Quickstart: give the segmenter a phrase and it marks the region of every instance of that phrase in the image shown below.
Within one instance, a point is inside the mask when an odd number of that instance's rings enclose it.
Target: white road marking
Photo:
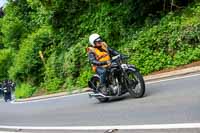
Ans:
[[[175,124],[159,124],[141,125],[122,125],[104,126],[80,126],[58,127],[44,127],[20,126],[0,126],[0,129],[9,129],[31,130],[107,130],[111,129],[126,130],[153,130],[170,129],[187,129],[200,128],[200,123],[177,123]]]
[[[184,76],[171,78],[163,79],[155,81],[150,81],[145,84],[152,84],[162,82],[174,80],[177,80],[187,78],[198,76],[200,76],[200,74],[194,74],[192,75],[186,75]]]
[[[0,131],[0,133],[15,133],[17,132],[12,132],[4,131]],[[25,133],[24,131],[23,133]],[[18,133],[19,133],[19,132],[18,131]]]
[[[4,131],[0,131],[0,133],[15,133],[17,132],[12,132]],[[23,131],[23,133],[24,133],[24,132]]]
[[[31,103],[45,101],[53,100],[58,99],[70,97],[84,95],[90,93],[88,92],[84,92],[86,93],[75,94],[63,96],[58,97],[54,97],[45,99],[40,99],[31,101],[19,102],[14,102],[13,100],[12,104],[20,104]],[[144,83],[147,84],[153,84],[163,82],[174,80],[177,80],[187,78],[198,76],[200,76],[200,74],[194,74],[192,75],[186,75],[184,76],[171,78],[165,79],[155,81],[151,81]]]
[[[37,102],[46,101],[58,99],[70,97],[78,96],[86,94],[88,94],[88,92],[84,92],[86,93],[82,93],[69,95],[56,97],[52,97],[44,99],[40,99],[31,101],[17,102],[14,102],[13,100],[12,104],[18,104],[31,103]]]

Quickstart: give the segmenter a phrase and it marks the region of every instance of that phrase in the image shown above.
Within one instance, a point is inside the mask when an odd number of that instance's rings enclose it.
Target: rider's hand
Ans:
[[[111,61],[110,60],[105,62],[107,62],[107,65],[111,65]]]

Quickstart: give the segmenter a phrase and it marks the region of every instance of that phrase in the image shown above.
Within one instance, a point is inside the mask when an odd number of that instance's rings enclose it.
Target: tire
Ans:
[[[12,96],[11,92],[7,92],[3,94],[4,98],[4,100],[5,102],[12,101]]]
[[[8,101],[8,97],[6,92],[4,95],[4,101],[7,102]]]
[[[12,101],[12,96],[10,91],[8,94],[8,100],[11,101]]]
[[[126,79],[126,85],[127,89],[131,96],[131,97],[135,98],[139,98],[143,97],[143,96],[145,93],[145,85],[144,80],[141,74],[136,70],[132,69],[128,69],[127,72],[128,79]],[[131,77],[132,76],[134,77]]]
[[[7,100],[8,99],[4,98],[4,101],[7,102]]]
[[[96,78],[92,79],[92,82],[95,88],[98,88],[100,84],[100,79],[99,78]],[[96,99],[100,101],[98,102],[104,103],[110,100],[108,99],[110,98],[97,98]]]

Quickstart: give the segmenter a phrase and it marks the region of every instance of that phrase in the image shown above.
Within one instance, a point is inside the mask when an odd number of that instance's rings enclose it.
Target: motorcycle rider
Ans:
[[[3,93],[2,88],[2,84],[0,82],[0,98]]]
[[[10,80],[4,80],[2,84],[3,93],[5,102],[7,102],[9,99],[11,102],[12,98],[12,92],[15,88],[15,83]]]
[[[88,56],[89,60],[92,65],[92,68],[94,72],[96,72],[97,76],[98,74],[100,78],[100,87],[106,87],[106,69],[110,66],[111,62],[111,60],[110,62],[112,56],[120,55],[120,53],[109,47],[108,46],[102,39],[100,35],[95,33],[89,36],[89,41],[90,45],[87,49]],[[94,90],[95,93],[98,93],[98,90]]]

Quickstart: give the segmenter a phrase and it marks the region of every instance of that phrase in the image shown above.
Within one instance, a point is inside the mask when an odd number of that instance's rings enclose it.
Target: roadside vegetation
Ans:
[[[200,2],[189,0],[154,0],[150,1],[140,0],[109,0],[105,1],[83,0],[28,0],[18,0],[9,2],[4,10],[4,16],[0,18],[0,80],[9,78],[17,83],[16,94],[16,98],[23,98],[32,96],[52,93],[66,91],[70,92],[76,89],[80,89],[87,86],[87,82],[92,74],[91,67],[88,61],[87,56],[86,49],[88,45],[88,38],[91,33],[98,33],[103,36],[107,43],[112,47],[125,54],[130,56],[130,63],[136,65],[140,70],[143,75],[166,68],[172,68],[200,60]]]

